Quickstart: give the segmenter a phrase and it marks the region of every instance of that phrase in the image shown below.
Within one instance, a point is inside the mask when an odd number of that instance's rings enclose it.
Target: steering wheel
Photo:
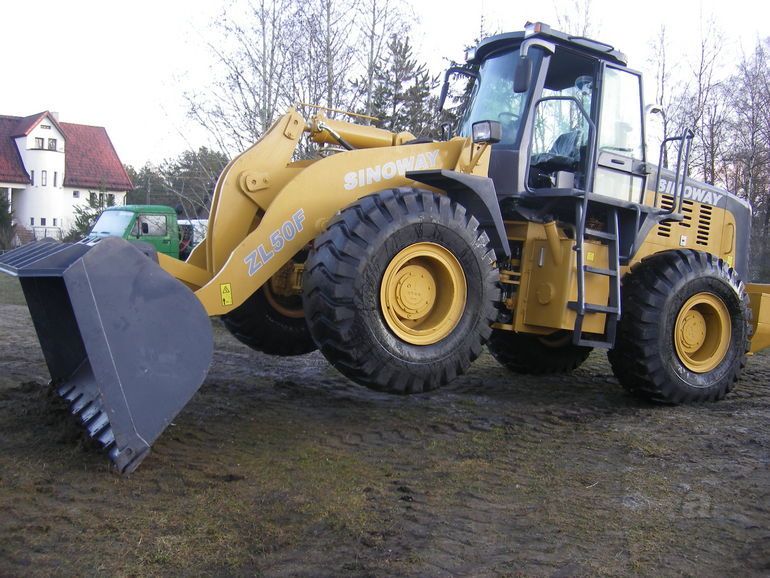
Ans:
[[[500,112],[498,115],[498,120],[502,123],[513,124],[518,123],[519,119],[520,119],[520,115],[510,112]]]

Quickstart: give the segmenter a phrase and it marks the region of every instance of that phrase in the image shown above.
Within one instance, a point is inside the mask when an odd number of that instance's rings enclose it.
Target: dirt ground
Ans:
[[[0,305],[0,576],[93,575],[436,576],[584,576],[607,575],[762,576],[770,575],[770,354],[751,357],[739,386],[725,401],[701,406],[658,407],[630,398],[615,381],[603,352],[595,352],[573,376],[523,377],[510,374],[485,353],[468,374],[435,393],[401,398],[370,392],[341,377],[318,353],[286,360],[260,355],[237,343],[217,324],[215,360],[203,387],[155,444],[151,454],[130,478],[115,474],[106,457],[83,441],[69,416],[48,392],[46,370],[25,306]]]

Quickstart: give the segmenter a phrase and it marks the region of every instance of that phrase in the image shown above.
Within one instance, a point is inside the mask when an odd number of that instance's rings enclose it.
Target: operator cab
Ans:
[[[473,123],[484,120],[498,121],[501,126],[501,140],[492,145],[489,173],[499,196],[564,195],[589,192],[612,198],[621,203],[641,203],[646,185],[641,76],[625,67],[625,55],[605,44],[560,33],[543,24],[528,25],[526,31],[499,35],[483,41],[469,57],[465,67],[450,70],[469,77],[458,125],[459,136],[471,136]]]

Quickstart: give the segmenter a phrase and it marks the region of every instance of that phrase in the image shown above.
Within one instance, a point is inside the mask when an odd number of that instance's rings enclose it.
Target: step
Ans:
[[[582,339],[582,338],[578,340],[577,345],[581,346],[597,348],[609,348],[613,346],[613,342],[596,340]]]
[[[599,238],[609,240],[617,240],[617,235],[613,233],[609,232],[592,229],[585,229],[584,236],[588,236],[588,235]]]
[[[588,303],[584,305],[584,311],[587,313],[595,313],[614,314],[616,315],[620,313],[619,307],[607,306],[609,305],[590,304]],[[578,302],[569,302],[568,305],[569,308],[575,310],[579,310]]]
[[[618,277],[618,271],[610,269],[590,266],[584,266],[584,272],[589,273],[601,275],[613,277]]]

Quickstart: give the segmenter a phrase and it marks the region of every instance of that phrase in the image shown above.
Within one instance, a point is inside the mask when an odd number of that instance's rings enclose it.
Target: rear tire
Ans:
[[[445,196],[423,191],[391,190],[362,198],[339,214],[318,238],[308,260],[304,281],[305,301],[310,331],[325,356],[344,376],[373,389],[394,393],[408,393],[428,391],[448,382],[464,372],[481,351],[490,334],[499,292],[493,251],[489,249],[487,236],[463,207]]]
[[[305,319],[301,296],[282,297],[271,292],[268,283],[258,290],[236,309],[222,317],[225,326],[236,339],[255,350],[272,355],[287,356],[300,355],[314,351],[316,346],[309,332]]]
[[[523,374],[545,374],[568,373],[580,366],[588,357],[593,348],[571,344],[572,332],[560,331],[551,335],[543,336],[494,329],[487,345],[490,352],[499,363],[512,372]]]
[[[744,366],[750,335],[748,301],[743,285],[734,270],[713,255],[691,250],[658,252],[636,264],[623,280],[622,315],[614,349],[608,352],[608,357],[616,376],[624,387],[634,393],[657,402],[674,404],[688,402],[714,401],[722,398],[734,387]]]

